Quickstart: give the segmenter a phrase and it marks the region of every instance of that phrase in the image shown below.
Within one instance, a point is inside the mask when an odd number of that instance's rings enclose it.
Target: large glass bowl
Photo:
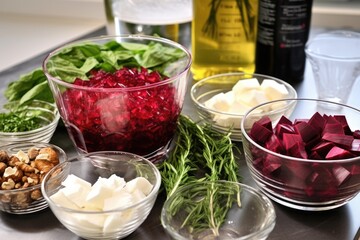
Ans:
[[[161,178],[160,173],[156,166],[148,160],[140,156],[134,154],[123,152],[93,152],[69,160],[59,165],[48,173],[45,177],[41,187],[42,192],[51,210],[61,223],[69,230],[78,236],[87,239],[119,239],[129,235],[139,227],[148,216],[155,203],[161,183]],[[127,182],[138,177],[145,177],[153,186],[148,195],[141,200],[127,204],[117,208],[108,206],[108,210],[87,210],[77,209],[56,202],[50,197],[63,188],[62,183],[70,174],[72,174],[92,184],[93,184],[100,178],[108,178],[114,174],[119,177],[123,178]],[[122,201],[126,202],[126,198],[118,200]]]
[[[247,185],[235,182],[223,181],[206,181],[191,183],[178,189],[168,198],[163,206],[161,217],[162,224],[165,229],[173,239],[183,240],[190,239],[233,239],[244,240],[257,239],[262,240],[267,238],[275,226],[276,216],[274,208],[270,200],[263,194],[259,191]]]
[[[346,132],[360,130],[360,110],[343,104],[314,99],[287,99],[267,103],[258,106],[249,111],[244,117],[241,124],[243,139],[243,147],[246,161],[252,177],[260,188],[268,197],[281,204],[296,209],[312,211],[319,211],[333,209],[344,205],[358,194],[360,190],[360,140],[354,135],[355,139],[352,143],[352,150],[358,154],[338,155],[337,159],[331,157],[326,153],[335,146],[331,144],[319,145],[320,140],[330,142],[329,138],[324,136],[325,132],[337,131],[342,128]],[[274,134],[268,136],[271,141],[260,141],[255,139],[266,135],[259,132],[250,134],[251,129],[255,121],[260,120],[256,110],[267,105],[276,105],[283,101],[290,102],[296,105],[294,111],[288,118],[293,123],[299,124],[303,121],[302,126],[317,112],[324,117],[345,115],[350,131],[343,122],[331,122],[319,133],[318,127],[307,128],[307,134],[303,134],[301,138],[306,142],[306,156],[299,145],[291,145],[291,140],[283,141],[284,137],[274,138]],[[293,128],[283,122],[278,126],[279,116],[273,115],[268,115],[271,121],[273,132],[278,132],[276,136],[280,136],[279,132],[293,135],[302,127]],[[289,150],[285,156],[284,149],[286,144],[296,155],[290,156]],[[308,122],[312,126],[320,126],[321,120]],[[335,142],[341,142],[342,136]],[[341,150],[334,148],[337,152]]]
[[[133,35],[107,36],[88,39],[68,44],[55,50],[48,55],[43,64],[43,69],[46,75],[60,113],[70,136],[80,154],[98,151],[122,151],[131,152],[148,158],[153,161],[161,160],[168,149],[175,132],[178,117],[182,108],[188,80],[191,57],[189,51],[182,46],[169,40],[157,37]],[[76,71],[87,68],[95,61],[104,61],[93,67],[96,68],[100,66],[113,69],[118,69],[124,66],[131,67],[134,59],[144,62],[150,66],[155,63],[148,61],[150,55],[153,59],[169,57],[165,65],[161,65],[161,72],[168,77],[166,80],[142,86],[128,87],[90,87],[76,85],[67,79],[72,77],[73,71],[63,65],[63,60],[58,60],[58,56],[71,50],[75,51],[73,55],[66,57],[66,62],[72,61],[78,67]],[[128,59],[126,63],[120,64],[113,59],[117,53],[122,58],[128,58],[126,52],[120,54],[116,52],[124,46],[120,44],[126,44],[126,49],[138,48],[139,44],[144,44],[148,47],[141,46],[139,50],[140,54]],[[107,49],[118,48],[111,53],[103,53],[104,45]],[[89,44],[78,52],[72,47]],[[174,60],[172,53],[182,56]],[[166,51],[160,52],[160,46],[165,47]],[[151,51],[145,52],[142,49],[148,49],[151,44]],[[82,61],[78,61],[78,55],[82,55]],[[97,51],[92,51],[94,46],[98,46]],[[156,66],[153,70],[159,70]]]

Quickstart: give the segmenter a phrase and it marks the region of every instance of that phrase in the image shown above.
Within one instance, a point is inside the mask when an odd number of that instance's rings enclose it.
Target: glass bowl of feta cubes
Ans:
[[[69,230],[78,236],[87,239],[118,239],[123,238],[129,235],[133,232],[145,221],[154,205],[161,183],[161,176],[159,171],[155,165],[148,160],[142,157],[131,153],[123,152],[95,152],[74,158],[57,166],[48,173],[45,177],[41,187],[44,197],[47,201],[50,208],[61,223]]]
[[[232,141],[242,141],[242,135],[240,125],[243,117],[247,111],[263,103],[275,100],[290,98],[297,98],[297,92],[291,85],[284,81],[274,77],[255,73],[232,72],[215,75],[205,78],[195,83],[192,87],[190,92],[191,98],[195,105],[200,118],[206,124],[210,124],[216,131],[226,134],[230,134]],[[277,109],[263,109],[259,114],[266,114],[272,111],[278,111],[282,109],[286,110],[286,106],[277,106]]]

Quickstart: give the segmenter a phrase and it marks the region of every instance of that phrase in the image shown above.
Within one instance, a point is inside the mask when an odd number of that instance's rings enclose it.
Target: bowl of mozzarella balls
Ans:
[[[247,111],[261,104],[271,101],[290,98],[297,98],[297,91],[289,84],[284,81],[277,78],[265,75],[253,73],[232,72],[215,75],[205,78],[195,83],[190,90],[191,98],[195,105],[198,113],[203,123],[211,125],[216,130],[221,133],[230,134],[232,141],[241,141],[242,137],[240,125],[243,117]],[[275,109],[263,109],[258,114],[265,114],[272,111],[286,111],[287,107],[278,105]]]
[[[154,205],[159,189],[161,182],[161,177],[159,171],[153,163],[142,157],[131,153],[123,152],[95,152],[77,157],[58,165],[47,174],[42,183],[42,192],[51,210],[61,223],[69,230],[78,236],[87,239],[120,239],[129,235],[133,232],[145,221]]]

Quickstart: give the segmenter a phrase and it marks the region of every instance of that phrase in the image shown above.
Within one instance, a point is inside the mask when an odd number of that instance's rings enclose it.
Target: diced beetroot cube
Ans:
[[[281,139],[283,138],[283,134],[286,133],[294,134],[295,132],[295,130],[293,126],[292,127],[292,123],[291,125],[285,124],[277,124],[275,130],[275,134]]]
[[[308,155],[311,154],[311,149],[315,146],[320,142],[321,142],[321,135],[316,135],[314,138],[309,141],[310,142],[305,143],[305,148],[308,153]]]
[[[360,139],[360,130],[355,130],[353,133],[354,138],[356,139]]]
[[[270,130],[259,122],[255,122],[252,127],[250,131],[250,135],[252,139],[258,143],[263,144],[270,138],[273,134],[272,130]]]
[[[325,159],[325,157],[328,153],[335,145],[331,142],[330,142],[323,141],[319,143],[310,150],[313,152],[315,152],[321,156],[322,156],[322,159]]]
[[[300,142],[298,142],[291,147],[292,148],[287,149],[287,152],[289,156],[291,156],[299,158],[307,159],[308,157],[307,152],[306,152],[304,143]]]
[[[302,143],[303,143],[301,136],[298,134],[294,134],[284,133],[283,136],[283,146],[284,146],[286,151],[288,151],[290,149],[299,142]]]
[[[307,180],[308,184],[307,183],[306,193],[310,196],[316,196],[316,198],[320,201],[324,199],[329,198],[336,195],[337,193],[336,180],[333,175],[327,168],[323,167],[319,167],[312,172]]]
[[[349,179],[351,175],[350,171],[349,171],[345,168],[340,165],[334,165],[332,169],[332,171],[337,183],[337,187],[338,186],[342,185],[345,181]]]
[[[279,153],[283,153],[285,150],[280,140],[278,139],[277,135],[273,134],[268,140],[265,144],[265,148],[274,152]]]
[[[308,142],[317,136],[318,134],[317,130],[314,128],[309,124],[305,122],[300,122],[294,126],[295,129],[297,133],[301,136],[303,141],[307,143]]]
[[[331,160],[338,159],[345,159],[354,157],[357,156],[353,154],[349,151],[339,147],[335,146],[328,152],[328,153],[325,157],[325,159]]]
[[[287,161],[285,165],[286,165],[286,167],[291,173],[291,175],[296,176],[297,180],[299,181],[303,181],[307,179],[313,170],[312,169],[308,162]],[[288,180],[289,179],[285,180],[288,181]]]
[[[351,149],[352,143],[354,139],[354,137],[349,135],[337,134],[329,133],[325,133],[322,137],[323,140],[329,141],[334,143],[334,144],[347,149]]]
[[[256,169],[260,171],[262,171],[263,167],[263,158],[259,157],[261,158],[257,158],[253,159],[253,164]]]
[[[313,128],[317,129],[317,131],[321,133],[322,132],[325,125],[326,120],[324,118],[320,113],[316,112],[309,120],[308,122]]]
[[[273,131],[271,119],[267,116],[265,116],[263,117],[257,121],[257,123],[266,128],[270,130],[271,131]]]
[[[354,139],[354,142],[353,140],[351,148],[350,151],[352,152],[358,156],[360,156],[360,139]]]
[[[360,165],[354,165],[356,164],[352,165],[349,171],[350,171],[350,174],[354,176],[355,175],[360,175]]]
[[[283,115],[282,115],[277,124],[279,125],[280,124],[292,125],[293,124],[291,120],[290,120],[286,117]]]
[[[279,157],[272,155],[269,154],[264,160],[263,165],[263,173],[268,176],[269,175],[277,174],[276,173],[276,171],[280,170],[282,165],[281,163],[281,159]]]
[[[326,118],[326,123],[339,123],[339,122],[334,116],[330,115]]]
[[[318,152],[314,151],[310,153],[312,154],[309,155],[309,159],[322,160],[324,159],[324,156],[321,156]]]
[[[350,133],[352,133],[347,121],[346,117],[344,116],[346,115],[334,115],[334,118],[340,123],[341,123],[342,126],[345,133],[345,134],[350,135],[352,134]]]
[[[344,135],[345,133],[342,125],[340,124],[342,123],[326,123],[323,130],[322,134],[328,133],[339,134]]]
[[[296,126],[294,125],[304,122],[306,123],[310,120],[308,119],[295,119],[293,125]]]

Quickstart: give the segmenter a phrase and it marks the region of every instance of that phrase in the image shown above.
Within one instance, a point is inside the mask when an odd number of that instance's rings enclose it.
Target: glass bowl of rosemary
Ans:
[[[164,228],[171,236],[172,238],[181,240],[190,239],[266,239],[275,226],[276,216],[274,208],[270,200],[259,191],[247,185],[241,183],[229,181],[206,181],[202,182],[195,182],[181,187],[165,201],[161,215],[161,221]]]
[[[0,111],[0,145],[4,145],[10,143],[25,142],[44,142],[49,143],[55,131],[59,121],[60,115],[55,105],[51,103],[39,100],[33,100],[23,103],[16,101],[8,102],[2,105],[2,109]]]

